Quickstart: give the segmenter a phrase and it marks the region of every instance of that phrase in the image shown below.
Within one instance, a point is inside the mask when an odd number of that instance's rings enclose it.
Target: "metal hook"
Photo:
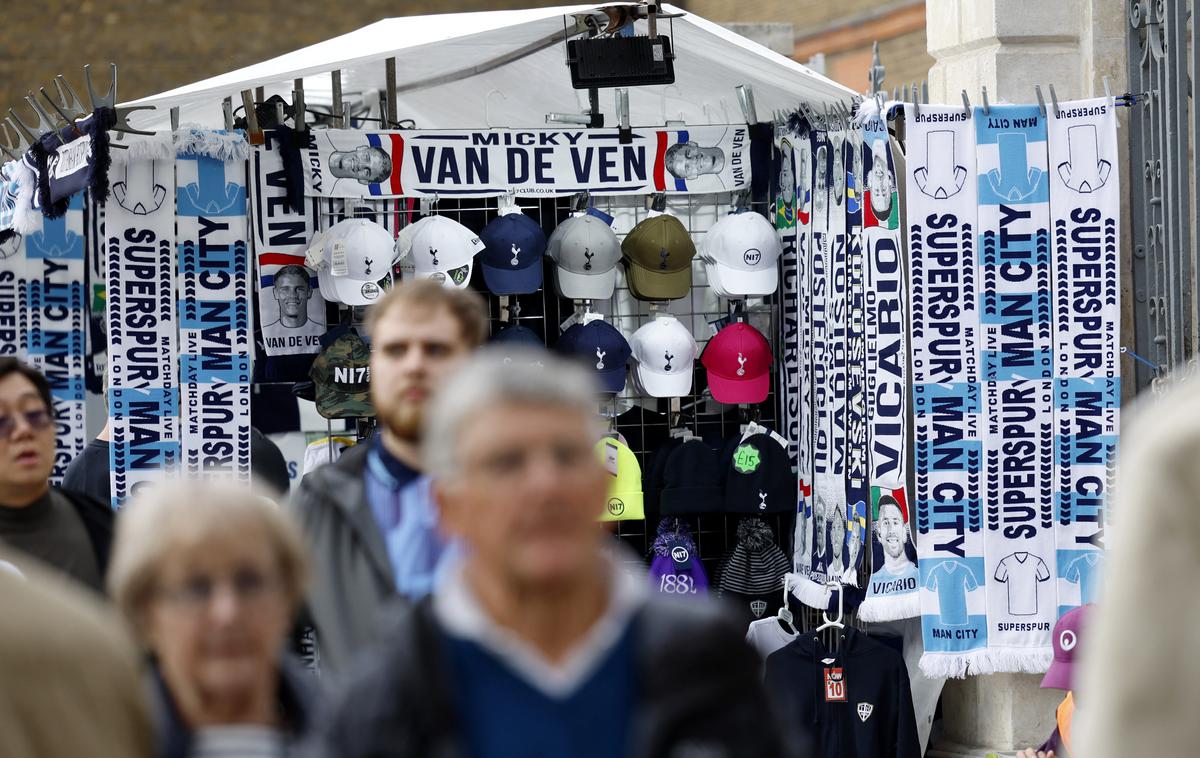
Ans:
[[[45,87],[40,87],[39,91],[43,97],[53,110],[62,118],[65,123],[73,128],[77,135],[82,134],[75,125],[71,117],[61,109],[57,103],[50,96]]]
[[[293,93],[294,127],[297,132],[305,132],[305,116],[306,118],[303,78],[298,78],[294,80]]]
[[[53,119],[41,106],[32,92],[28,92],[27,96],[24,98],[39,118],[37,129],[40,133],[55,132],[67,123],[60,124]]]
[[[8,147],[22,154],[29,148],[30,142],[13,123],[13,118],[5,118],[2,123],[4,123],[6,142],[10,134],[9,129],[14,139],[8,142]]]
[[[971,113],[971,107],[968,96],[967,92],[964,88],[961,93],[964,107],[964,111],[969,117]]]
[[[10,117],[9,121],[19,133],[23,133],[31,145],[38,140],[38,136],[33,133],[30,128],[22,121],[13,108],[10,107],[8,110]]]
[[[89,113],[85,108],[79,97],[63,74],[57,74],[54,79],[54,83],[59,96],[60,103],[64,111],[71,115],[71,119],[73,120]]]
[[[97,95],[93,83],[90,72],[90,64],[85,64],[83,67],[89,98],[93,111],[98,109],[103,106],[108,107],[115,107],[116,103],[117,69],[117,65],[110,62],[111,81],[107,90],[103,96]]]
[[[1045,117],[1047,114],[1047,110],[1041,87],[1039,85],[1035,85],[1035,92],[1039,107],[1040,116]]]
[[[1055,113],[1058,113],[1060,109],[1055,89],[1053,84],[1048,85],[1052,103]]]
[[[0,150],[14,160],[20,160],[20,145],[21,143],[19,134],[15,143],[12,138],[8,121],[0,121],[0,130],[3,134],[3,140],[0,144]]]
[[[232,97],[227,97],[222,102],[222,106],[226,131],[233,131],[234,127],[234,123],[232,107]]]
[[[990,104],[988,98],[986,85],[980,89],[982,89],[983,110],[986,115],[990,115]]]
[[[1111,93],[1110,84],[1110,77],[1106,75],[1102,77],[1102,82],[1106,100],[1111,104],[1113,100]]]
[[[263,144],[264,140],[263,133],[259,125],[252,91],[247,89],[240,92],[246,118],[248,138],[251,144]]]
[[[501,99],[506,101],[507,97],[502,91],[497,88],[494,88],[489,91],[485,97],[484,107],[485,113],[485,122],[489,128],[495,128],[491,121],[490,106],[492,95],[497,94],[501,97]]]

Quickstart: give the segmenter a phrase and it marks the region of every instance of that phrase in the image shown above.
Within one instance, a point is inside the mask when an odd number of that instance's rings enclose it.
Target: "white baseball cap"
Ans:
[[[437,280],[447,286],[464,288],[468,286],[473,268],[474,257],[484,249],[485,245],[476,234],[466,227],[446,217],[438,216],[428,216],[402,229],[396,240],[396,247],[400,258],[410,257],[413,265],[413,276]]]
[[[326,300],[353,306],[370,305],[377,301],[393,284],[392,265],[395,254],[392,234],[387,229],[367,219],[353,218],[339,222],[315,238],[306,253],[306,264],[317,269],[320,292]]]
[[[549,237],[547,251],[556,264],[556,279],[561,296],[569,299],[592,300],[604,300],[612,297],[616,282],[616,267],[621,258],[621,246],[610,226],[603,219],[584,213],[564,220]]]
[[[639,384],[651,397],[680,397],[691,393],[694,361],[698,354],[698,345],[688,329],[675,317],[668,315],[661,315],[637,329],[629,343],[636,366],[635,373]]]
[[[778,260],[782,252],[775,228],[761,215],[754,212],[743,212],[723,217],[708,230],[703,239],[701,255],[705,262],[710,284],[720,292],[732,297],[765,296],[774,293],[778,285]]]

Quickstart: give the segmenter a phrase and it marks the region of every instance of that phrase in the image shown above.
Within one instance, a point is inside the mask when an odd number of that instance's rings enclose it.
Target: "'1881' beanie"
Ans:
[[[691,596],[707,594],[708,580],[698,556],[696,546],[686,526],[678,519],[663,518],[657,529],[658,535],[653,545],[652,552],[654,556],[650,570],[650,577],[656,591],[666,594]]]

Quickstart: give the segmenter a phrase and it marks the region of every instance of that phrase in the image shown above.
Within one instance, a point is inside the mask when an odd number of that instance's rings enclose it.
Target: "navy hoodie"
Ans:
[[[811,754],[833,758],[921,758],[907,669],[900,654],[856,629],[848,627],[842,631],[837,651],[829,650],[816,634],[806,633],[768,657],[765,666],[765,682],[771,701],[777,709],[780,723],[787,725],[792,744],[810,744]]]

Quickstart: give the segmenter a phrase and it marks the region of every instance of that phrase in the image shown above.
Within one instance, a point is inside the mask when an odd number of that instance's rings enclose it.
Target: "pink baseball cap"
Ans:
[[[700,359],[706,369],[708,385],[715,400],[727,404],[756,404],[765,401],[769,392],[770,368],[772,361],[771,349],[765,337],[752,326],[743,322],[737,322],[727,326],[709,341]]]
[[[1042,680],[1041,687],[1068,690],[1072,690],[1072,677],[1074,665],[1083,636],[1083,631],[1091,605],[1084,605],[1065,613],[1057,622],[1053,631],[1053,647],[1054,653],[1053,662]]]

